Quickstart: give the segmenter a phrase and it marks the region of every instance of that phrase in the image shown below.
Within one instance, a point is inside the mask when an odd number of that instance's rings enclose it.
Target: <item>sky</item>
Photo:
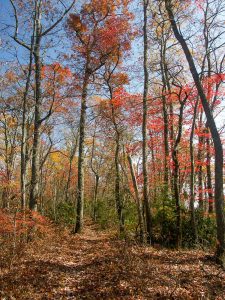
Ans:
[[[1,41],[0,46],[0,62],[11,61],[15,61],[15,46],[17,49],[17,54],[19,58],[21,63],[25,62],[28,56],[27,51],[22,47],[17,45],[9,36],[8,32],[13,32],[14,17],[13,16],[13,10],[9,0],[0,0],[0,39],[2,36],[2,40],[6,40],[9,42],[4,50],[5,45]],[[138,76],[142,76],[141,70],[142,66],[141,61],[137,67],[137,62],[142,50],[142,38],[138,38],[133,43],[131,56],[127,60],[125,63],[126,67],[130,68],[131,72],[131,83],[128,88],[130,92],[137,92],[142,93],[143,85],[141,81],[140,82]],[[57,59],[57,53],[63,50],[63,46],[58,43],[55,50],[51,49],[48,50],[48,54],[46,54],[45,61],[48,61],[48,58],[52,60]],[[141,21],[142,11],[142,7],[139,5],[138,7],[138,0],[133,2],[134,3],[132,8],[138,16],[137,18],[139,22]],[[224,111],[218,119],[218,124],[223,124],[225,117],[225,112]],[[3,67],[0,71],[1,72],[5,71]],[[134,64],[136,68],[131,68]],[[138,70],[134,71],[138,66]],[[138,15],[136,11],[139,11]],[[81,3],[81,0],[78,2]]]

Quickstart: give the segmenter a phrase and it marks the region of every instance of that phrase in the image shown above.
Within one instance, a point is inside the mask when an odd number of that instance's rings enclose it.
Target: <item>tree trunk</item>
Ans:
[[[174,194],[176,210],[176,242],[177,248],[180,248],[182,244],[182,225],[181,212],[180,193],[179,172],[178,150],[182,134],[182,133],[183,111],[186,100],[183,100],[181,103],[179,116],[178,127],[178,131],[177,138],[176,138],[173,150],[172,155],[174,166]]]
[[[197,159],[199,164],[198,169],[198,184],[199,206],[200,211],[204,211],[203,194],[203,173],[202,162],[203,160],[202,155],[203,151],[202,150],[203,142],[203,138],[201,135],[198,140],[198,152]]]
[[[198,98],[197,100],[194,109],[194,113],[193,117],[192,124],[190,139],[190,144],[189,144],[191,164],[190,183],[190,206],[191,220],[191,224],[193,237],[193,241],[196,245],[197,239],[197,231],[195,213],[195,209],[194,205],[195,199],[195,186],[194,188],[195,182],[195,174],[194,155],[194,147],[193,143],[195,124],[196,120],[198,103]]]
[[[119,161],[120,145],[120,141],[119,136],[117,136],[116,141],[115,161],[115,169],[116,173],[115,184],[115,195],[116,205],[119,223],[119,227],[120,233],[123,233],[124,231],[124,221],[123,206],[121,197],[120,184],[120,180],[121,180],[120,176]]]
[[[37,3],[36,1],[35,15],[36,19],[35,18],[36,26],[35,24],[36,29],[34,45],[34,50],[35,72],[35,101],[34,124],[33,145],[32,152],[32,156],[31,179],[31,186],[30,191],[29,208],[32,210],[37,210],[38,195],[39,191],[38,189],[39,179],[39,155],[40,133],[40,127],[41,123],[40,122],[41,116],[40,112],[41,100],[41,62],[40,55],[41,33],[41,26],[40,22],[41,16],[41,2]]]
[[[30,58],[27,76],[26,85],[23,97],[22,116],[22,127],[21,148],[21,172],[20,176],[21,180],[20,186],[21,192],[21,208],[24,209],[26,208],[26,193],[27,173],[27,135],[28,137],[27,130],[27,99],[29,91],[30,84],[32,72],[33,53],[34,39],[34,35],[31,40],[31,45]],[[35,30],[35,21],[34,23],[34,32]]]
[[[74,229],[74,233],[79,233],[82,231],[83,227],[83,219],[84,197],[84,147],[85,137],[86,115],[86,111],[87,91],[89,76],[89,75],[86,69],[86,72],[83,85],[81,103],[80,123],[79,126],[79,137],[78,168],[78,175],[77,196],[76,218],[76,220],[75,228]]]
[[[208,137],[206,138],[207,154],[207,164],[206,168],[207,174],[207,184],[208,202],[208,211],[209,213],[213,213],[214,209],[213,202],[213,195],[212,184],[211,167],[211,161],[210,144],[210,138]]]
[[[77,150],[78,141],[79,135],[79,133],[77,133],[75,143],[72,147],[74,147],[71,150],[69,164],[69,169],[67,181],[66,185],[65,196],[65,201],[68,202],[69,200],[69,193],[70,185],[72,170],[72,166],[73,160]]]
[[[149,201],[149,184],[148,180],[147,159],[147,123],[148,109],[147,105],[148,97],[148,88],[149,80],[148,65],[147,67],[148,61],[148,47],[147,24],[147,12],[149,1],[147,0],[143,0],[144,25],[143,27],[144,41],[144,60],[143,64],[144,70],[144,80],[143,103],[143,111],[142,134],[142,154],[143,182],[143,201],[145,210],[146,226],[147,241],[150,245],[151,244],[152,238],[152,222],[150,206]]]
[[[94,196],[94,201],[93,214],[93,218],[95,222],[97,218],[97,209],[98,199],[98,195],[99,179],[99,175],[97,174],[95,174],[95,181]]]
[[[138,188],[137,183],[137,182],[134,170],[131,156],[128,154],[127,156],[129,164],[132,179],[133,189],[134,187],[135,196],[137,204],[138,219],[140,231],[140,241],[142,244],[145,240],[145,232],[144,228],[143,211],[142,202],[139,196]]]

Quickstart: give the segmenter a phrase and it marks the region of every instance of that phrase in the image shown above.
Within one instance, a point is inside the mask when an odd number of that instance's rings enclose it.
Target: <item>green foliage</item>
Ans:
[[[107,229],[111,227],[113,227],[113,228],[117,226],[117,218],[115,204],[114,199],[110,199],[112,198],[110,197],[102,199],[98,199],[97,203],[95,205],[95,221],[99,224],[101,229]],[[89,215],[93,220],[94,218],[94,205],[93,201],[85,201],[85,211],[86,215]]]
[[[113,228],[117,228],[118,226],[118,218],[115,203],[115,199],[110,197],[109,198],[99,199],[98,199],[95,210],[96,212],[96,221],[100,226],[102,229],[106,229],[111,227]],[[135,232],[137,225],[137,210],[136,205],[132,199],[128,199],[124,204],[123,215],[124,213],[125,223],[125,228],[126,232]],[[93,214],[94,209],[93,204],[91,201],[86,201],[85,209],[86,213],[87,213],[93,218]]]
[[[175,246],[176,236],[176,216],[174,199],[169,195],[165,195],[165,187],[163,187],[161,192],[158,193],[158,196],[156,201],[153,205],[152,213],[153,213],[152,217],[153,229],[153,240],[157,243],[159,243],[167,247],[173,247]]]
[[[96,211],[96,220],[99,224],[102,229],[106,229],[110,227],[115,227],[117,224],[117,217],[116,213],[115,204],[113,200],[111,199],[102,199],[97,202]]]
[[[131,233],[136,231],[137,229],[137,222],[138,224],[137,218],[138,220],[137,211],[137,206],[133,199],[130,199],[125,203],[124,208],[125,225],[125,229],[127,233]]]
[[[198,237],[197,246],[205,248],[210,248],[216,245],[216,223],[215,216],[210,216],[206,215],[205,217],[201,211],[197,210],[196,209],[195,214],[197,230]],[[187,212],[183,218],[183,246],[186,247],[190,247],[195,246],[194,244],[192,231],[191,226],[190,214]]]
[[[153,237],[155,242],[163,245],[167,247],[176,247],[176,213],[174,199],[171,197],[165,196],[162,191],[161,195],[159,192],[157,200],[153,207]],[[214,215],[209,216],[204,214],[198,210],[195,211],[196,224],[198,236],[197,245],[193,238],[193,230],[191,224],[191,217],[190,213],[187,208],[181,206],[182,218],[182,243],[183,247],[190,248],[196,246],[202,248],[209,248],[215,246],[216,240],[216,223]]]
[[[59,202],[54,209],[52,207],[49,211],[49,218],[53,220],[55,223],[63,225],[72,225],[74,224],[75,212],[74,204],[69,202]]]

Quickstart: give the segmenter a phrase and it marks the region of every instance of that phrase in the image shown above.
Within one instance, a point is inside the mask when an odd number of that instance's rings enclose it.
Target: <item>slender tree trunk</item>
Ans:
[[[195,214],[195,209],[194,205],[195,201],[195,174],[194,155],[194,147],[193,143],[194,133],[196,119],[197,113],[198,101],[197,99],[194,109],[194,113],[192,122],[192,126],[191,131],[189,148],[190,150],[191,167],[190,180],[190,207],[191,219],[191,223],[193,238],[194,243],[198,242],[197,241],[197,230]]]
[[[70,154],[69,167],[68,177],[67,180],[65,194],[65,201],[68,202],[69,200],[69,192],[71,179],[72,171],[72,166],[73,160],[77,150],[79,134],[77,132],[75,143],[72,147],[73,147]]]
[[[215,207],[216,211],[217,233],[217,246],[215,254],[218,260],[225,266],[225,221],[224,204],[223,181],[223,149],[222,144],[219,133],[216,126],[212,113],[201,83],[194,61],[187,44],[184,38],[178,29],[173,13],[171,0],[166,0],[165,4],[175,36],[178,41],[181,45],[189,65],[190,70],[201,100],[207,120],[207,123],[211,133],[214,144],[215,152]]]
[[[197,159],[199,164],[198,169],[198,184],[199,206],[200,211],[204,211],[203,194],[203,172],[202,163],[203,159],[202,155],[203,153],[202,149],[203,145],[203,138],[201,135],[198,140],[198,152]]]
[[[166,231],[166,222],[165,211],[166,207],[165,206],[168,201],[169,195],[169,170],[168,166],[169,148],[169,140],[168,142],[169,132],[168,111],[165,94],[167,90],[167,76],[165,75],[167,66],[166,65],[165,57],[166,55],[166,45],[163,39],[162,38],[161,45],[161,53],[160,64],[162,81],[163,85],[162,94],[162,106],[163,110],[164,132],[164,176],[163,180],[164,184],[163,189],[163,196],[162,194],[163,200],[163,208],[162,229],[162,233],[163,239],[167,237],[165,235]]]
[[[143,27],[144,41],[144,60],[143,64],[144,70],[144,81],[143,104],[143,112],[142,135],[142,157],[143,163],[142,161],[143,175],[143,201],[145,210],[146,226],[147,241],[150,245],[151,244],[152,236],[152,222],[150,206],[149,201],[149,184],[148,180],[147,159],[147,123],[148,109],[147,105],[148,97],[148,90],[149,80],[148,65],[147,67],[148,61],[148,47],[147,24],[147,12],[149,1],[147,0],[143,0],[144,25]]]
[[[117,135],[116,140],[115,160],[115,169],[116,173],[115,184],[115,195],[116,205],[119,223],[119,227],[120,233],[123,233],[124,231],[124,221],[123,206],[122,199],[121,199],[120,182],[121,178],[120,177],[119,158],[120,150],[120,142],[119,135]]]
[[[162,80],[163,85],[162,96],[163,113],[164,129],[164,153],[165,151],[164,160],[164,182],[166,190],[167,191],[168,191],[169,181],[169,175],[168,164],[167,160],[169,155],[169,146],[168,137],[169,133],[168,122],[168,116],[166,98],[165,93],[167,89],[167,86],[165,72],[165,64],[166,66],[165,59],[165,45],[161,44],[161,55],[160,64]]]
[[[36,25],[35,24],[36,29],[34,47],[35,74],[35,101],[34,124],[33,145],[32,152],[32,156],[31,179],[31,184],[30,193],[29,208],[32,210],[37,210],[38,195],[39,191],[38,187],[39,181],[39,155],[40,133],[40,128],[41,122],[40,124],[41,115],[40,111],[41,101],[41,62],[40,55],[41,33],[41,26],[40,22],[41,16],[41,1],[37,3],[36,1],[37,6],[35,11],[36,17],[35,21]]]
[[[21,182],[20,186],[21,192],[21,208],[24,209],[26,208],[26,193],[27,173],[27,135],[28,137],[27,130],[27,99],[29,91],[30,84],[32,72],[33,53],[34,39],[34,35],[31,39],[31,45],[30,58],[27,76],[26,85],[23,97],[23,105],[22,110],[23,108],[22,117],[22,125],[21,156],[21,175],[20,173]],[[34,32],[35,30],[35,21],[34,23]]]
[[[117,212],[119,223],[119,227],[120,233],[124,233],[124,224],[125,220],[124,219],[123,208],[123,204],[121,192],[120,181],[121,180],[120,173],[119,159],[120,151],[120,134],[118,126],[116,120],[114,105],[111,101],[111,107],[113,124],[115,129],[116,139],[115,137],[116,143],[114,160],[115,164],[115,199]],[[111,100],[113,99],[113,97],[112,88],[109,86]]]
[[[212,183],[211,166],[211,161],[210,144],[210,138],[208,137],[206,138],[207,156],[207,164],[206,168],[207,174],[207,184],[208,202],[208,211],[209,213],[213,213],[214,209],[213,202],[213,190]]]
[[[85,137],[86,115],[86,110],[87,92],[89,76],[89,75],[86,69],[86,71],[82,92],[81,105],[80,121],[79,128],[79,137],[78,168],[78,175],[77,196],[76,218],[76,221],[74,231],[74,233],[79,233],[82,231],[83,227],[83,220],[84,198],[84,153]]]
[[[179,118],[178,125],[178,131],[177,138],[176,138],[173,150],[172,155],[174,166],[174,194],[176,209],[176,240],[177,248],[180,248],[182,244],[182,227],[181,210],[180,195],[179,170],[178,149],[180,142],[182,134],[182,133],[183,111],[186,100],[185,100],[181,102]]]
[[[109,81],[107,81],[107,83],[109,90],[111,102],[110,101],[112,116],[112,120],[115,131],[115,139],[116,143],[114,160],[115,164],[115,199],[117,212],[119,223],[119,229],[120,233],[123,233],[125,229],[124,226],[125,221],[124,217],[123,208],[123,201],[121,193],[120,180],[121,182],[120,169],[119,161],[120,151],[120,138],[121,134],[117,124],[115,110],[114,105],[112,101],[113,97],[113,91],[112,86],[111,86]]]
[[[99,180],[99,176],[97,171],[94,167],[93,162],[94,155],[95,141],[96,127],[96,123],[95,125],[95,129],[92,143],[91,160],[91,169],[94,174],[95,178],[94,192],[93,201],[93,220],[96,221],[97,217],[97,208],[98,194]]]
[[[139,195],[138,187],[136,178],[134,170],[131,156],[128,154],[127,156],[129,164],[132,180],[134,190],[135,194],[135,196],[137,204],[138,219],[140,231],[140,241],[141,243],[145,242],[145,236],[146,234],[144,228],[143,211],[142,202]]]
[[[93,214],[93,218],[95,222],[97,218],[97,209],[98,199],[98,195],[99,179],[99,175],[97,174],[95,174],[95,181],[94,196],[94,201]]]
[[[41,116],[40,112],[41,100],[41,71],[40,48],[40,28],[37,24],[36,38],[34,50],[35,72],[35,100],[34,123],[34,135],[33,142],[32,157],[31,178],[30,201],[29,205],[30,209],[35,210],[37,210],[38,193],[39,173],[39,155],[40,133],[40,122]],[[39,24],[38,20],[37,23]]]

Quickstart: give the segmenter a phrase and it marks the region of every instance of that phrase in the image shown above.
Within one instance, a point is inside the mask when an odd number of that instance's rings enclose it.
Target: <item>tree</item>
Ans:
[[[31,37],[30,35],[31,42],[30,44],[20,38],[18,34],[19,32],[19,24],[18,9],[16,6],[16,1],[10,0],[13,8],[15,21],[15,29],[13,37],[15,42],[30,52],[30,60],[27,77],[27,81],[24,94],[23,109],[23,123],[25,125],[27,100],[27,95],[30,83],[32,56],[34,57],[35,81],[35,99],[34,122],[33,142],[32,153],[32,166],[30,190],[29,208],[33,210],[37,210],[38,191],[39,173],[39,157],[40,129],[41,125],[51,114],[51,108],[47,115],[43,117],[41,115],[42,93],[41,86],[41,74],[42,64],[41,53],[42,39],[50,33],[63,19],[73,6],[75,2],[74,0],[67,8],[63,2],[64,11],[49,27],[44,29],[42,22],[42,16],[43,12],[47,13],[46,9],[43,5],[42,0],[35,0],[33,7],[33,3],[28,3],[29,12],[29,16],[32,21]],[[22,200],[23,206],[25,201],[26,162],[25,157],[25,147],[26,133],[23,126],[23,130],[21,158],[22,159],[21,170],[21,180]],[[24,7],[25,3],[19,3],[20,12]]]
[[[115,11],[121,7],[117,7],[117,1],[103,1],[97,2],[93,0],[83,6],[79,15],[71,14],[68,23],[69,30],[72,35],[73,42],[75,53],[79,53],[79,57],[78,60],[81,73],[79,74],[81,87],[81,106],[79,130],[79,144],[78,167],[77,205],[76,222],[74,232],[77,233],[81,231],[83,226],[84,187],[84,156],[85,136],[86,116],[88,89],[92,79],[98,70],[102,68],[108,60],[113,60],[116,53],[122,37],[126,34],[128,23],[124,15],[118,16]],[[121,2],[122,6],[123,9],[123,2]],[[81,69],[85,70],[82,73]]]
[[[201,83],[199,75],[192,56],[187,44],[181,32],[179,31],[177,23],[174,16],[173,9],[172,1],[165,1],[165,6],[168,13],[169,19],[176,38],[180,44],[183,50],[185,55],[194,81],[197,89],[206,115],[207,121],[212,137],[214,143],[215,153],[215,204],[216,210],[217,232],[217,237],[218,243],[215,255],[220,260],[223,265],[225,265],[225,224],[224,205],[223,182],[223,150],[221,141],[220,136],[213,117],[210,108],[207,98]]]
[[[148,97],[149,83],[148,60],[148,40],[147,27],[148,17],[147,19],[149,0],[143,0],[143,5],[144,23],[143,27],[144,49],[144,58],[143,62],[144,74],[144,79],[143,102],[143,110],[142,133],[142,157],[143,179],[143,201],[145,210],[146,226],[147,242],[151,245],[152,235],[152,220],[150,207],[149,200],[149,188],[147,164],[147,126],[148,104]]]

